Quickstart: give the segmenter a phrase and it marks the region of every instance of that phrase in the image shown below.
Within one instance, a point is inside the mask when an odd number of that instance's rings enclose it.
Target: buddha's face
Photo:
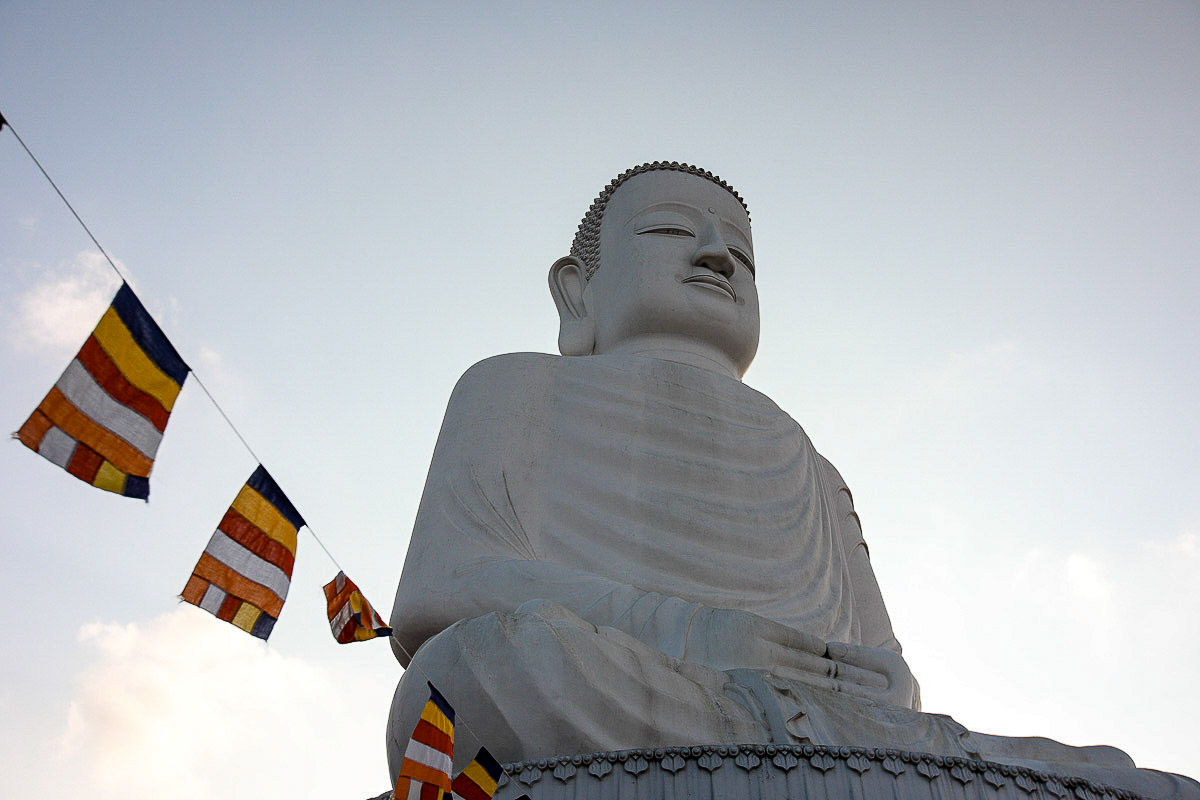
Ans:
[[[595,321],[595,354],[627,349],[641,341],[670,344],[711,352],[728,361],[739,378],[752,362],[759,342],[759,310],[749,218],[739,201],[723,188],[701,177],[681,172],[658,170],[636,175],[620,186],[609,199],[600,231],[600,267],[588,283],[585,298]]]

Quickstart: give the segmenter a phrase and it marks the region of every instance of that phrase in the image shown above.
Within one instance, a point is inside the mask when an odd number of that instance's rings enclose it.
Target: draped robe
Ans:
[[[460,380],[450,399],[420,506],[391,619],[396,657],[409,668],[398,687],[389,722],[388,745],[393,778],[431,679],[459,709],[462,759],[484,742],[501,761],[632,747],[759,742],[848,744],[987,758],[1052,770],[1064,762],[1077,774],[1163,796],[1200,796],[1188,779],[1138,769],[1115,747],[1072,748],[1046,739],[995,737],[970,732],[950,717],[879,704],[787,681],[760,670],[715,671],[686,661],[688,632],[712,607],[749,611],[822,639],[899,650],[870,564],[848,487],[795,421],[768,398],[740,382],[696,367],[651,358],[604,356],[570,358],[527,353],[498,356],[476,364]]]
[[[827,640],[897,648],[870,569],[848,488],[796,423],[765,396],[738,381],[691,366],[646,358],[564,358],[535,354],[513,354],[482,361],[462,377],[451,398],[426,485],[392,619],[408,652],[456,620],[514,608],[532,598],[552,599],[603,625],[625,615],[660,633],[652,642],[665,653],[680,655],[688,620],[700,605],[748,610]],[[539,572],[553,585],[549,593],[530,592]],[[857,598],[851,564],[862,586]]]

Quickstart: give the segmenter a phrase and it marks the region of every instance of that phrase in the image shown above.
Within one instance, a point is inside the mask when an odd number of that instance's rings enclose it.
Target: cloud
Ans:
[[[96,659],[79,674],[56,760],[57,789],[72,775],[90,797],[135,799],[167,796],[187,800],[215,797],[236,798],[335,796],[377,793],[386,782],[382,737],[366,737],[366,760],[360,719],[346,711],[347,695],[354,697],[345,680],[306,660],[286,656],[189,606],[183,606],[146,624],[89,624],[78,635],[93,651]]]
[[[79,348],[111,300],[120,282],[101,253],[93,251],[85,251],[78,254],[73,261],[62,265],[56,270],[47,270],[42,280],[17,297],[8,332],[9,344],[18,350],[55,355],[69,355]]]

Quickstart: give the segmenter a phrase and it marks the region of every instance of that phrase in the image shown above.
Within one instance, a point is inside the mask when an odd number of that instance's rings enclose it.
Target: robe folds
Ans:
[[[619,627],[667,654],[680,657],[690,618],[703,606],[747,610],[823,639],[897,649],[867,558],[848,489],[835,469],[818,454],[801,428],[770,399],[738,381],[687,365],[646,358],[595,356],[573,359],[539,354],[512,354],[484,360],[465,373],[451,396],[419,510],[391,621],[407,654],[458,619],[511,610],[530,599],[552,599],[593,623]]]
[[[688,660],[689,631],[702,630],[713,608],[753,612],[817,640],[899,650],[868,556],[849,490],[834,467],[818,454],[801,427],[768,398],[738,381],[685,364],[632,356],[563,357],[526,353],[492,357],[467,370],[452,393],[431,464],[391,617],[393,649],[406,670],[394,696],[386,739],[393,782],[432,681],[458,712],[456,768],[461,768],[478,746],[486,746],[501,762],[617,749],[705,744],[804,743],[890,748],[1016,764],[1130,789],[1148,797],[1200,800],[1200,786],[1187,778],[1134,767],[1130,757],[1111,747],[1071,747],[1047,739],[992,736],[971,732],[950,717],[880,703],[782,678],[763,669],[714,670]]]

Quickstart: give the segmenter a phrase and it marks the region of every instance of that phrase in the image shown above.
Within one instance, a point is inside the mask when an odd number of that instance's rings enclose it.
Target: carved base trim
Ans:
[[[920,800],[1143,800],[1142,795],[1081,779],[984,761],[895,750],[812,745],[786,746],[757,744],[722,746],[715,745],[628,750],[557,756],[505,764],[495,800],[513,800],[526,793],[534,800],[723,800],[727,798],[754,798],[758,800],[789,800],[834,798]]]

